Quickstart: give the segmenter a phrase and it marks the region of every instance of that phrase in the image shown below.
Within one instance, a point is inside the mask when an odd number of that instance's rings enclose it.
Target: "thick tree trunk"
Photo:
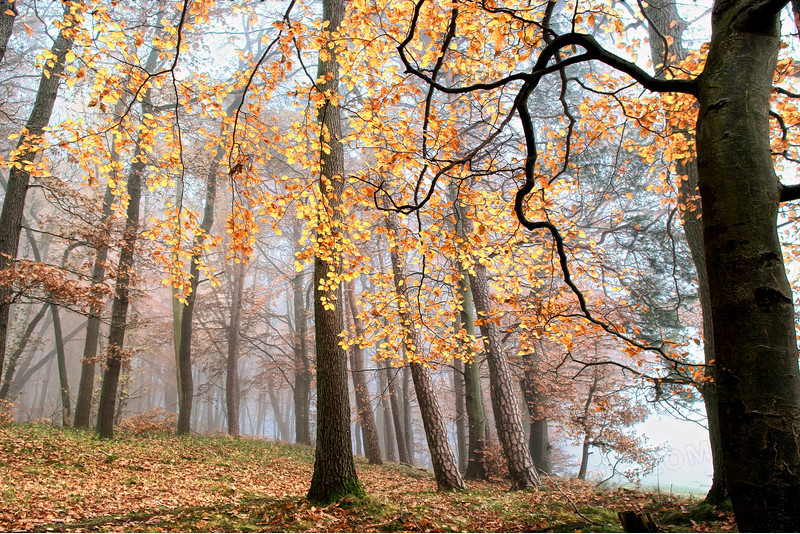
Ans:
[[[580,480],[585,480],[587,471],[589,455],[590,444],[588,438],[588,436],[584,435],[581,452],[581,460],[578,473],[576,478]]]
[[[364,357],[363,350],[358,342],[351,349],[350,357],[351,365],[351,373],[355,391],[357,410],[357,417],[361,424],[364,435],[365,454],[370,464],[381,465],[382,461],[377,431],[364,369]],[[354,326],[356,335],[362,338],[366,336],[364,325],[359,315],[361,311],[355,295],[355,281],[351,280],[345,284],[346,296]]]
[[[76,403],[74,426],[78,428],[86,428],[90,426],[90,416],[95,375],[98,344],[100,334],[102,306],[101,300],[102,295],[97,292],[94,296],[97,300],[96,304],[92,305],[88,319],[86,336],[81,367],[81,372]],[[98,245],[92,273],[92,284],[98,285],[103,282],[105,275],[105,265],[108,255],[108,241],[110,218],[112,213],[111,206],[113,199],[113,194],[110,188],[106,187],[103,200],[102,215],[99,227],[101,234],[98,239]]]
[[[353,459],[350,425],[350,410],[347,374],[347,355],[339,344],[339,335],[344,327],[342,293],[339,278],[341,271],[341,260],[335,245],[342,235],[340,206],[343,189],[344,159],[340,113],[338,106],[332,99],[337,93],[339,77],[337,58],[334,48],[328,48],[327,58],[320,54],[317,72],[320,90],[327,94],[317,116],[321,130],[320,171],[321,223],[316,234],[316,251],[314,263],[314,300],[317,370],[317,431],[314,468],[308,500],[324,503],[330,502],[344,495],[363,495],[363,488],[358,480]],[[345,12],[345,0],[322,0],[322,20],[328,23],[326,31],[331,33],[338,32]]]
[[[740,530],[800,530],[800,507],[796,501],[800,491],[800,382],[792,293],[786,275],[776,224],[781,190],[770,153],[769,116],[771,90],[779,45],[779,4],[737,0],[716,3],[712,14],[713,34],[704,72],[698,80],[700,109],[697,124],[697,146],[700,192],[702,196],[705,250],[713,319],[721,442],[726,482]]]
[[[228,334],[228,350],[226,370],[226,406],[228,434],[235,437],[239,437],[240,401],[240,389],[238,367],[239,354],[240,350],[239,335],[241,324],[242,301],[244,286],[245,265],[244,261],[234,264],[233,283],[231,302],[231,313]]]
[[[16,149],[9,159],[21,163],[12,166],[9,174],[8,183],[0,217],[0,270],[8,269],[12,267],[17,256],[26,198],[30,177],[30,171],[23,162],[34,162],[39,153],[39,140],[49,122],[57,95],[65,64],[65,59],[73,44],[71,25],[67,25],[59,34],[51,49],[52,66],[45,66],[40,80],[35,102],[25,128],[25,133],[20,136]],[[0,373],[4,365],[12,288],[7,286],[0,286]],[[65,4],[65,18],[69,16],[70,4]]]
[[[707,381],[698,387],[705,404],[712,456],[713,470],[712,485],[705,500],[712,504],[720,504],[727,495],[722,464],[722,452],[720,447],[716,384],[714,377],[715,366],[711,303],[710,299],[703,240],[702,209],[698,196],[698,173],[696,159],[676,161],[675,166],[676,174],[682,177],[678,191],[679,202],[683,207],[681,214],[682,224],[697,275],[698,289],[704,341],[704,359]],[[686,58],[687,53],[682,41],[682,34],[686,27],[678,12],[675,0],[652,0],[645,5],[644,11],[652,24],[649,28],[649,40],[653,65],[661,65],[658,76],[663,77],[666,72],[663,65],[665,50],[669,61],[678,62]],[[684,129],[680,132],[689,144],[694,142],[694,133]],[[663,41],[667,36],[670,40],[666,49]]]
[[[425,431],[434,472],[439,490],[463,489],[465,486],[450,446],[444,422],[431,378],[427,370],[420,362],[422,356],[422,341],[415,321],[409,311],[410,296],[408,292],[404,265],[396,246],[391,246],[392,242],[396,243],[402,234],[396,213],[390,212],[387,216],[387,227],[394,238],[389,238],[394,283],[399,302],[399,312],[403,335],[403,342],[411,373]]]

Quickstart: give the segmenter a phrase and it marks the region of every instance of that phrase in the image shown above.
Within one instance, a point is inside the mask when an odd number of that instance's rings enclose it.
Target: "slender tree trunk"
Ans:
[[[587,471],[590,445],[588,436],[584,435],[581,452],[581,460],[579,470],[577,475],[577,479],[581,480],[585,480]]]
[[[392,392],[389,387],[388,373],[389,369],[386,365],[377,371],[379,385],[383,393],[380,397],[380,404],[379,408],[383,413],[384,430],[386,447],[386,459],[390,462],[397,462],[397,457],[396,450],[398,443],[395,430],[395,425],[399,425],[400,421],[399,417],[395,417],[390,398]]]
[[[422,341],[415,321],[409,311],[410,298],[408,292],[404,265],[396,246],[391,246],[392,242],[396,243],[401,237],[401,229],[396,213],[390,212],[387,216],[387,227],[395,239],[390,238],[390,249],[395,288],[399,301],[399,312],[403,333],[403,341],[424,426],[434,472],[439,490],[463,489],[465,486],[450,446],[444,422],[431,378],[427,370],[420,361],[423,357],[422,350]]]
[[[406,449],[408,453],[409,465],[413,465],[415,460],[415,448],[414,431],[412,421],[411,394],[411,371],[407,364],[403,369],[402,399],[403,409],[403,425],[406,445]]]
[[[549,438],[546,400],[540,386],[541,370],[539,363],[544,358],[544,342],[539,342],[536,353],[529,354],[525,360],[521,388],[531,422],[530,426],[529,447],[532,459],[537,470],[548,474],[552,473]]]
[[[352,376],[355,392],[358,417],[364,433],[364,441],[366,456],[370,464],[382,465],[378,436],[364,369],[364,359],[363,350],[358,342],[352,346],[350,356]],[[346,296],[354,326],[356,335],[362,340],[366,335],[364,325],[359,315],[361,311],[355,295],[355,281],[351,280],[345,284]]]
[[[54,336],[57,354],[57,360],[59,375],[62,420],[62,426],[69,428],[72,422],[71,409],[71,401],[68,381],[65,349],[58,306],[51,304],[50,309],[53,319]]]
[[[212,229],[214,222],[214,213],[216,202],[217,181],[220,163],[220,159],[224,153],[224,149],[217,147],[207,175],[203,216],[200,226],[202,231],[196,234],[194,238],[190,268],[190,293],[186,296],[180,315],[180,332],[177,340],[179,344],[176,381],[178,392],[178,413],[177,430],[178,434],[188,434],[190,430],[191,415],[194,393],[192,374],[192,347],[194,310],[200,279],[200,264],[202,251],[206,236]],[[241,100],[237,99],[228,108],[229,113],[236,108]]]
[[[404,423],[402,419],[404,411],[400,405],[395,381],[396,370],[393,374],[388,368],[384,368],[384,372],[386,376],[389,400],[391,408],[392,419],[398,452],[398,460],[402,463],[411,465],[412,461],[410,456],[404,428]]]
[[[52,62],[45,66],[40,80],[35,102],[24,131],[20,137],[16,149],[9,159],[18,162],[34,162],[40,152],[39,143],[45,128],[49,122],[57,95],[67,54],[73,46],[72,25],[74,21],[70,12],[70,4],[65,4],[65,21],[68,17],[71,22],[62,29],[51,50]],[[9,172],[8,185],[0,214],[0,270],[12,268],[17,256],[23,216],[31,171],[27,164],[12,165]],[[0,373],[4,365],[12,288],[8,286],[0,286]]]
[[[87,428],[90,424],[90,415],[92,403],[98,344],[101,324],[101,315],[103,306],[101,293],[94,293],[96,303],[92,305],[88,319],[86,337],[83,354],[80,379],[76,404],[74,427],[79,428]],[[110,187],[106,187],[103,200],[102,213],[100,224],[97,251],[92,273],[92,285],[100,285],[105,277],[105,265],[108,255],[108,243],[110,219],[112,214],[111,205],[113,201],[113,194]]]
[[[144,157],[141,153],[138,141],[135,149],[127,182],[127,193],[129,197],[126,222],[123,235],[122,246],[117,269],[117,275],[108,342],[106,369],[103,379],[99,401],[97,429],[98,436],[103,439],[111,439],[113,435],[114,418],[117,393],[121,369],[124,364],[124,340],[127,327],[127,318],[133,270],[135,248],[139,229],[139,211],[141,196],[141,179],[145,169]]]
[[[47,304],[43,304],[37,313],[28,323],[25,331],[21,337],[17,347],[9,358],[4,375],[2,384],[0,387],[0,399],[6,400],[8,396],[19,359],[27,346],[33,332],[46,313],[49,307]]]
[[[239,335],[241,324],[242,301],[244,286],[245,265],[243,261],[234,264],[233,285],[231,301],[231,313],[228,334],[228,353],[226,371],[226,401],[228,434],[235,437],[239,437],[240,401],[240,389],[238,367],[239,354],[240,350]]]
[[[295,425],[295,442],[303,444],[311,445],[310,418],[310,393],[312,381],[311,365],[307,348],[307,329],[306,310],[304,304],[305,278],[305,271],[299,271],[292,280],[294,321],[294,385]],[[301,235],[300,222],[294,221],[293,230],[294,253],[299,253],[302,248],[299,242]]]
[[[321,223],[316,232],[316,251],[314,263],[314,305],[317,370],[317,431],[314,469],[308,499],[315,502],[327,503],[347,494],[363,495],[363,488],[358,480],[353,459],[350,426],[350,410],[347,374],[347,355],[340,345],[338,336],[344,327],[342,293],[339,278],[341,274],[341,259],[335,245],[342,234],[340,209],[343,190],[344,160],[340,111],[334,99],[338,93],[339,70],[335,48],[327,47],[327,56],[320,54],[317,71],[319,89],[323,92],[325,99],[317,113],[321,131],[320,170]],[[326,30],[330,34],[338,32],[345,13],[345,0],[322,0],[322,20],[328,23]]]
[[[458,358],[453,358],[453,381],[455,396],[455,410],[456,416],[455,420],[457,443],[459,469],[462,473],[466,471],[468,453],[466,437],[466,412],[464,382],[464,368],[463,361]]]

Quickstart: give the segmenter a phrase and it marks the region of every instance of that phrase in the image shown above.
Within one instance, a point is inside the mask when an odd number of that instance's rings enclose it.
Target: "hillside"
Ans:
[[[519,532],[524,531],[618,531],[617,510],[649,510],[665,531],[729,531],[735,528],[729,515],[677,497],[633,492],[629,490],[599,491],[581,482],[549,479],[541,491],[507,492],[508,482],[471,483],[469,491],[439,494],[429,471],[398,464],[373,467],[360,458],[357,464],[359,476],[369,495],[361,501],[347,500],[319,509],[304,499],[312,473],[313,452],[310,448],[250,439],[233,440],[223,436],[192,436],[122,434],[114,441],[97,441],[92,434],[43,426],[17,425],[0,427],[0,531],[58,531],[343,531],[366,532],[423,531]]]

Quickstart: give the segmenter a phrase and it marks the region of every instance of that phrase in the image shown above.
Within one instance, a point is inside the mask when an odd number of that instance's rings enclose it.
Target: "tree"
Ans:
[[[314,304],[317,382],[317,431],[314,470],[308,497],[312,502],[329,502],[345,495],[363,495],[363,489],[357,477],[352,453],[346,353],[339,343],[339,333],[344,329],[342,292],[339,280],[342,260],[337,246],[344,234],[341,224],[341,198],[343,190],[344,162],[340,113],[337,101],[339,78],[335,38],[340,29],[345,9],[345,0],[324,0],[322,20],[329,38],[319,56],[317,75],[322,100],[318,109],[318,119],[320,134],[320,169],[319,192],[322,205],[319,210],[321,222],[317,230],[314,264]]]
[[[358,416],[358,420],[361,424],[366,456],[370,463],[376,465],[381,465],[382,461],[377,430],[364,371],[364,356],[360,342],[356,342],[351,348],[350,357],[353,383],[355,391]],[[356,336],[363,339],[364,333],[364,325],[359,316],[361,312],[355,293],[355,280],[351,280],[345,283],[345,289],[347,301],[354,325]]]
[[[417,3],[408,36],[399,49],[405,67],[434,88],[447,93],[469,93],[519,83],[512,111],[519,116],[525,143],[524,180],[515,197],[515,212],[522,226],[532,232],[547,230],[557,248],[563,279],[578,300],[584,316],[597,323],[572,277],[560,232],[550,221],[529,219],[526,203],[542,171],[537,168],[537,136],[528,105],[529,98],[546,74],[563,71],[572,63],[596,60],[626,74],[648,91],[692,95],[698,99],[697,139],[698,179],[703,208],[704,246],[711,301],[721,439],[726,482],[740,529],[790,530],[800,528],[800,511],[791,496],[800,493],[800,378],[792,300],[777,233],[777,213],[780,201],[794,198],[794,189],[780,186],[770,152],[770,96],[780,42],[779,19],[786,2],[737,0],[715,3],[712,15],[712,37],[703,72],[697,77],[664,80],[652,76],[630,62],[605,50],[592,35],[578,31],[581,20],[574,18],[570,31],[560,34],[548,24],[556,4],[550,3],[545,14],[544,30],[557,35],[537,49],[530,71],[459,87],[444,86],[410,62],[404,49],[413,38],[424,1]],[[456,30],[459,10],[454,7],[441,55],[446,56],[449,41]],[[517,13],[487,9],[484,14],[504,18]],[[596,19],[589,17],[585,23],[593,30]],[[529,27],[528,18],[522,18],[521,27]]]
[[[422,342],[418,326],[410,311],[413,302],[409,295],[407,279],[403,260],[399,253],[397,243],[401,235],[401,227],[396,213],[388,212],[386,221],[389,237],[393,276],[398,300],[399,313],[403,336],[403,342],[419,405],[438,489],[442,491],[463,489],[465,486],[449,443],[446,429],[435,390],[428,371],[424,366]]]
[[[32,172],[36,168],[34,162],[40,151],[39,147],[45,128],[49,122],[57,96],[68,54],[72,48],[82,17],[80,3],[65,2],[64,7],[64,19],[61,30],[50,51],[48,60],[43,68],[33,108],[15,150],[9,158],[11,165],[6,192],[0,217],[0,270],[11,269],[17,255],[26,197]],[[0,286],[0,371],[4,365],[10,306],[11,288],[7,286]],[[1,14],[5,23],[13,23],[13,17]]]

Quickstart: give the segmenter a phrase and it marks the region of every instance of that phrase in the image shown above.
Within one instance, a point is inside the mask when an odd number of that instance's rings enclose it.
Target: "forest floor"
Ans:
[[[392,532],[396,531],[471,532],[604,532],[621,530],[616,511],[631,510],[650,512],[663,531],[732,531],[736,528],[729,510],[720,510],[684,498],[622,489],[599,490],[583,482],[552,478],[539,490],[508,492],[509,481],[473,482],[465,492],[438,493],[431,472],[401,464],[369,465],[362,458],[357,459],[358,474],[368,496],[362,499],[345,499],[325,507],[314,506],[305,499],[314,466],[312,448],[252,439],[234,440],[224,436],[192,436],[124,434],[111,441],[98,441],[91,433],[34,425],[0,426],[0,531],[33,531],[37,532],[94,531],[152,532],[167,531],[280,531]]]

